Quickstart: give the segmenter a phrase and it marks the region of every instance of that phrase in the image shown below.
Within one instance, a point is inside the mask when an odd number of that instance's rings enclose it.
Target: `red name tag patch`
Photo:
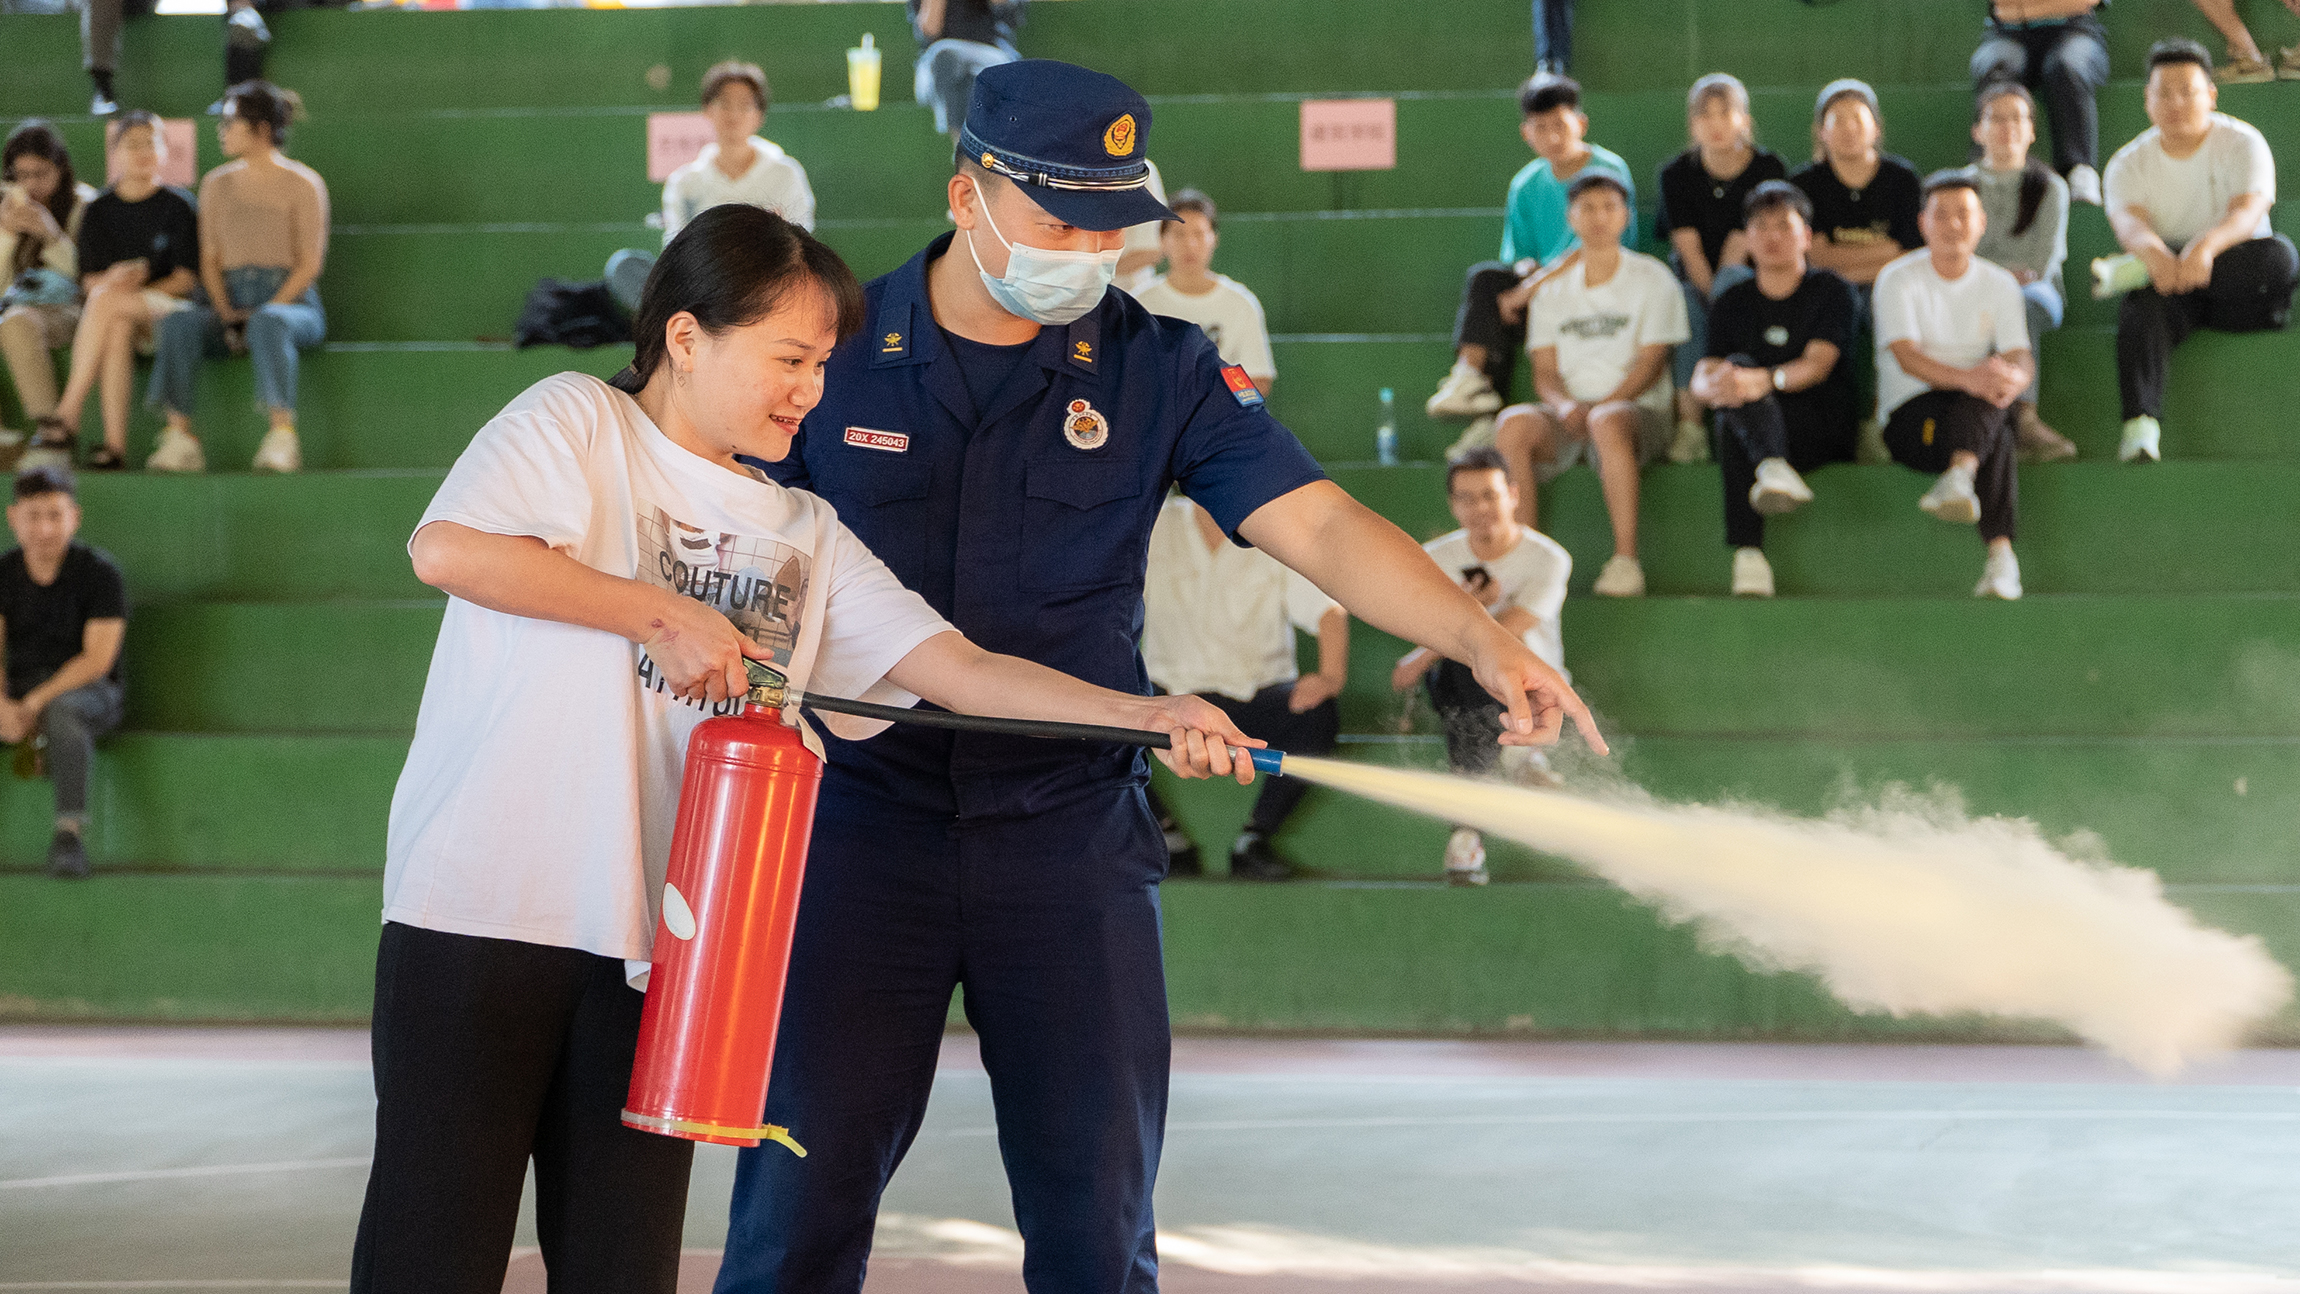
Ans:
[[[844,442],[850,445],[887,452],[907,452],[910,437],[906,434],[889,432],[854,426],[848,426],[844,433]]]
[[[1264,399],[1250,375],[1240,365],[1227,365],[1222,368],[1221,374],[1232,395],[1241,406],[1251,408],[1264,404]]]

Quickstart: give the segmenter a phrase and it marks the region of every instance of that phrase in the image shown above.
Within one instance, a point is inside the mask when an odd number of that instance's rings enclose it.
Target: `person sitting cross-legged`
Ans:
[[[1544,283],[1534,299],[1529,341],[1539,402],[1505,409],[1497,421],[1495,446],[1505,459],[1517,497],[1514,516],[1527,527],[1536,524],[1536,486],[1593,451],[1613,531],[1614,552],[1592,588],[1600,596],[1642,596],[1646,582],[1637,555],[1639,473],[1668,447],[1675,418],[1669,367],[1672,348],[1690,337],[1685,299],[1668,265],[1646,254],[1625,250],[1618,239],[1632,216],[1628,189],[1608,173],[1592,172],[1577,179],[1570,189],[1568,218],[1583,244],[1578,261]]]
[[[1349,619],[1341,605],[1258,548],[1233,543],[1207,511],[1179,494],[1167,501],[1153,526],[1145,575],[1141,651],[1148,678],[1165,693],[1198,695],[1226,713],[1242,729],[1289,753],[1324,756],[1336,748],[1340,721],[1338,702],[1348,673]],[[1269,843],[1309,788],[1299,778],[1267,778],[1228,859],[1232,878],[1284,881],[1293,871]],[[1168,842],[1169,875],[1196,875],[1201,870],[1196,849],[1152,790],[1149,800]],[[1296,665],[1295,629],[1316,634],[1318,668],[1301,676]]]
[[[55,831],[46,857],[51,875],[74,878],[89,875],[83,838],[87,822],[89,776],[95,740],[119,724],[122,714],[120,652],[128,609],[121,570],[106,553],[75,540],[81,517],[70,473],[59,465],[27,468],[16,476],[6,519],[19,547],[0,555],[0,655],[4,655],[6,694],[0,697],[0,742],[15,744],[42,737],[55,795]]]
[[[1573,560],[1561,545],[1518,521],[1516,489],[1497,450],[1478,446],[1451,458],[1447,466],[1448,507],[1462,528],[1425,543],[1424,552],[1542,660],[1564,674],[1560,620]],[[1522,784],[1553,786],[1560,782],[1540,752],[1496,745],[1505,715],[1500,704],[1479,684],[1470,668],[1422,647],[1402,655],[1392,670],[1391,685],[1398,693],[1425,686],[1443,728],[1450,771],[1475,777],[1497,773]],[[1476,830],[1461,826],[1452,832],[1444,852],[1445,878],[1454,885],[1483,885],[1488,880],[1482,839]]]
[[[1692,374],[1693,395],[1719,414],[1718,458],[1723,483],[1726,541],[1734,551],[1731,590],[1737,596],[1771,597],[1775,590],[1773,573],[1763,550],[1764,514],[1786,512],[1813,498],[1801,473],[1854,458],[1860,400],[1847,357],[1857,330],[1859,308],[1851,286],[1836,273],[1810,265],[1810,205],[1801,190],[1784,181],[1767,181],[1749,193],[1743,237],[1756,275],[1730,287],[1711,304],[1707,350]]]
[[[1978,255],[2012,272],[2022,286],[2032,350],[2040,350],[2043,333],[2059,327],[2066,308],[2062,269],[2066,259],[2070,185],[2030,154],[2036,135],[2034,98],[2016,82],[2002,81],[1985,85],[1976,98],[1973,136],[1983,155],[1973,168],[1987,220]],[[2040,382],[2032,377],[2031,387],[2014,406],[2016,433],[2024,462],[2055,462],[2077,457],[2077,447],[2044,422],[2037,410]]]
[[[2218,93],[2207,52],[2192,40],[2160,41],[2150,52],[2145,104],[2152,127],[2116,152],[2106,172],[2107,214],[2120,244],[2146,267],[2149,284],[2126,293],[2119,305],[2116,346],[2122,415],[2121,462],[2161,458],[2161,411],[2171,352],[2199,327],[2236,332],[2282,329],[2288,320],[2300,263],[2291,239],[2272,230],[2269,214],[2275,199],[2275,160],[2260,130],[2217,111]]]
[[[1884,421],[1883,438],[1894,460],[1916,470],[1940,474],[1919,507],[1942,521],[1975,524],[1987,544],[1987,558],[1975,595],[2017,600],[2023,591],[2012,543],[2017,527],[2017,450],[2012,407],[2029,385],[2034,371],[2021,288],[2010,272],[1976,256],[1987,219],[1973,173],[1961,169],[1936,172],[1925,181],[1920,218],[1925,247],[1891,262],[1877,277],[1874,299],[1879,418]]]

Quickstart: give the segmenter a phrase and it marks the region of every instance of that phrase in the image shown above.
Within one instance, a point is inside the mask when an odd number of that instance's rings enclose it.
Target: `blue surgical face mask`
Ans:
[[[979,203],[985,223],[1009,253],[1009,266],[1003,279],[985,271],[973,246],[973,232],[968,230],[969,249],[986,288],[997,303],[1010,313],[1045,325],[1066,326],[1097,308],[1114,279],[1122,249],[1094,252],[1049,250],[1007,242],[988,214],[986,198]]]

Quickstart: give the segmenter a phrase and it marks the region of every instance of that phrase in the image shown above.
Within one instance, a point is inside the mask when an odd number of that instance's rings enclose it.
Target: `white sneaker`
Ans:
[[[2092,166],[2080,164],[2072,169],[2066,178],[2072,201],[2099,206],[2104,202],[2100,175]]]
[[[1450,461],[1475,449],[1492,448],[1496,445],[1497,419],[1491,415],[1482,415],[1472,420],[1460,436],[1446,451],[1446,458]]]
[[[1775,594],[1774,578],[1769,562],[1760,548],[1742,547],[1735,550],[1732,567],[1731,594],[1737,597],[1772,598]]]
[[[1641,597],[1645,592],[1645,580],[1639,560],[1635,557],[1616,554],[1606,562],[1592,588],[1592,592],[1598,596],[1622,598]]]
[[[1953,466],[1941,474],[1933,487],[1921,499],[1919,505],[1922,510],[1940,520],[1957,524],[1974,524],[1980,519],[1981,510],[1973,482],[1973,474],[1969,469]]]
[[[1702,422],[1695,420],[1682,420],[1677,423],[1672,442],[1667,451],[1669,461],[1681,465],[1710,462],[1710,454],[1707,428]]]
[[[1520,786],[1535,788],[1555,788],[1563,785],[1563,779],[1551,766],[1545,753],[1537,748],[1518,746],[1502,747],[1499,763],[1500,774],[1506,780]]]
[[[2161,427],[2157,419],[2146,414],[2126,421],[2123,425],[2118,461],[2128,463],[2138,461],[2156,462],[2161,461],[2160,447]]]
[[[1471,417],[1498,412],[1504,403],[1483,371],[1463,360],[1457,359],[1446,377],[1424,406],[1430,417]]]
[[[1749,502],[1753,509],[1762,514],[1781,514],[1812,501],[1813,495],[1809,487],[1791,465],[1784,458],[1772,457],[1762,461],[1756,466],[1755,479],[1749,492]]]
[[[163,429],[157,448],[145,463],[145,470],[159,472],[196,473],[204,471],[204,454],[200,441],[190,434],[172,429]]]
[[[2021,599],[2023,593],[2018,562],[2012,551],[2008,548],[2003,550],[1992,550],[1985,563],[1982,576],[1974,591],[1975,597],[1993,597],[2009,601]]]
[[[1485,867],[1486,855],[1479,832],[1466,827],[1456,829],[1450,836],[1444,852],[1445,875],[1448,885],[1481,886],[1487,884],[1489,877]]]
[[[266,434],[251,464],[252,471],[288,474],[299,472],[301,465],[299,434],[284,428],[274,428]]]

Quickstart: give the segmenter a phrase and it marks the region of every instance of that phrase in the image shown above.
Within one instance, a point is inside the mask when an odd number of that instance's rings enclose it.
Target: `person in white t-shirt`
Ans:
[[[742,203],[772,211],[810,231],[814,228],[816,202],[804,167],[778,145],[759,134],[771,100],[764,71],[754,64],[728,59],[710,67],[701,79],[701,112],[711,123],[715,137],[694,159],[674,170],[663,185],[661,207],[664,246],[700,212],[725,203]],[[611,294],[628,310],[635,310],[656,255],[639,249],[624,249],[610,258],[605,275]]]
[[[1156,278],[1156,267],[1165,256],[1161,234],[1168,221],[1157,220],[1143,222],[1127,227],[1115,281],[1117,288],[1138,296],[1140,289],[1145,288]],[[1167,201],[1161,173],[1153,160],[1143,158],[1147,171],[1147,188],[1150,195],[1162,203]]]
[[[1874,310],[1879,421],[1894,462],[1939,476],[1918,506],[1941,521],[1975,524],[1988,549],[1976,595],[2017,600],[2023,591],[2013,547],[2018,512],[2017,443],[2013,406],[2031,384],[2034,363],[2020,283],[2010,272],[1976,255],[1987,217],[1973,172],[1963,168],[1936,172],[1925,181],[1919,224],[1926,246],[1889,262],[1874,282]]]
[[[1536,292],[1528,335],[1538,404],[1512,406],[1498,418],[1495,442],[1509,468],[1521,524],[1536,525],[1536,488],[1587,453],[1594,453],[1612,526],[1615,550],[1592,588],[1602,596],[1642,596],[1645,582],[1637,551],[1639,472],[1667,449],[1674,425],[1674,398],[1670,372],[1671,349],[1691,336],[1685,302],[1674,275],[1663,261],[1621,247],[1620,238],[1633,216],[1628,188],[1609,174],[1589,171],[1569,188],[1568,221],[1582,242],[1578,262],[1554,275]]]
[[[2145,104],[2152,126],[2113,155],[2106,174],[2106,212],[2120,244],[2146,266],[2150,285],[2126,293],[2118,308],[2117,351],[2122,423],[2120,461],[2160,460],[2162,400],[2170,353],[2199,326],[2232,333],[2283,328],[2288,319],[2300,262],[2292,240],[2271,230],[2270,212],[2276,197],[2274,156],[2259,129],[2216,111],[2218,96],[2209,54],[2192,40],[2168,39],[2150,49]]]
[[[1075,719],[1171,732],[1177,748],[1159,757],[1183,777],[1247,772],[1227,747],[1249,745],[1218,709],[1195,697],[1135,698],[973,646],[879,562],[816,495],[778,485],[751,463],[780,459],[821,391],[827,357],[864,319],[861,289],[835,253],[783,218],[744,204],[708,210],[671,241],[639,311],[636,361],[610,384],[574,372],[544,379],[484,426],[450,472],[408,544],[418,578],[450,595],[411,747],[391,805],[373,1030],[378,1133],[349,1288],[368,1294],[500,1289],[529,1159],[538,1175],[539,1229],[553,1280],[581,1289],[670,1289],[676,1280],[692,1143],[621,1126],[687,738],[703,719],[743,708],[747,660],[765,661],[799,690],[1018,717]],[[835,733],[862,740],[885,725],[838,718]]]
[[[1448,506],[1462,527],[1423,545],[1430,557],[1546,663],[1568,678],[1563,659],[1560,619],[1573,561],[1563,546],[1518,521],[1518,490],[1499,451],[1481,446],[1464,452],[1447,463]],[[1496,745],[1502,714],[1463,665],[1421,647],[1402,656],[1392,671],[1392,687],[1401,693],[1423,684],[1444,729],[1450,770],[1478,776],[1499,770],[1518,781],[1539,785],[1558,784],[1540,751],[1512,755]],[[1453,831],[1445,851],[1446,877],[1451,884],[1486,884],[1485,853],[1479,833],[1464,826]]]
[[[1198,325],[1213,343],[1224,363],[1242,367],[1266,399],[1271,393],[1276,371],[1263,308],[1255,294],[1232,278],[1212,272],[1212,260],[1219,243],[1217,210],[1211,198],[1196,189],[1184,189],[1168,204],[1180,220],[1161,223],[1161,235],[1169,271],[1133,295],[1149,311]]]
[[[1233,543],[1207,510],[1178,494],[1166,501],[1152,528],[1146,568],[1141,651],[1148,678],[1167,693],[1198,695],[1288,754],[1325,755],[1336,749],[1340,723],[1338,697],[1348,680],[1349,617],[1338,602],[1258,548]],[[1309,788],[1298,778],[1278,777],[1267,780],[1229,854],[1230,876],[1250,880],[1287,880],[1293,871],[1269,843]],[[1152,790],[1149,801],[1169,845],[1169,876],[1202,872],[1195,845]],[[1297,666],[1295,630],[1317,639],[1318,663],[1314,673],[1302,677]]]

